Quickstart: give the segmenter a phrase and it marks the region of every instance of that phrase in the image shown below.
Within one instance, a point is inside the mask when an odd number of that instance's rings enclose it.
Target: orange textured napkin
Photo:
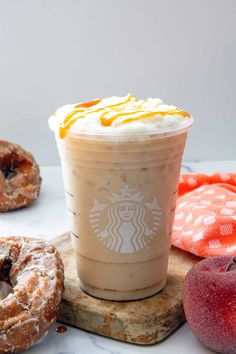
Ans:
[[[217,173],[212,175],[198,174],[187,174],[181,175],[178,192],[179,196],[177,203],[175,218],[173,229],[172,244],[177,247],[201,257],[207,257],[219,255],[236,255],[236,174]]]

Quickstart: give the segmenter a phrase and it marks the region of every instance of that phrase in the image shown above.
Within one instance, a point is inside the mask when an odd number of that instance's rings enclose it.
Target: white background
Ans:
[[[60,105],[113,95],[124,95],[129,91],[139,98],[154,97],[158,96],[168,103],[172,103],[192,113],[195,118],[195,124],[191,131],[184,160],[228,160],[236,158],[236,108],[236,74],[235,70],[236,56],[236,0],[61,0],[0,0],[0,138],[16,142],[32,152],[41,164],[55,164],[59,162],[53,136],[47,125],[47,119]]]

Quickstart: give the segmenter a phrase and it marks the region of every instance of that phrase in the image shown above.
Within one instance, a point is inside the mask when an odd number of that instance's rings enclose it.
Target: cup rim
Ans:
[[[99,131],[87,132],[74,132],[72,128],[67,132],[67,136],[63,139],[60,138],[55,130],[51,126],[50,128],[56,135],[57,139],[61,141],[69,137],[73,138],[101,140],[130,141],[145,139],[165,138],[181,134],[188,131],[194,123],[194,118],[190,117],[187,123],[182,126],[178,127],[163,129],[156,131],[140,133],[128,133],[124,134],[104,133]]]

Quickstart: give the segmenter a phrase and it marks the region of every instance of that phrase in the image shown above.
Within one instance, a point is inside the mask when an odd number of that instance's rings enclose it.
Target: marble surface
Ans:
[[[96,335],[67,326],[67,332],[60,334],[56,332],[57,322],[50,330],[48,334],[39,342],[25,353],[44,354],[84,354],[88,353],[95,354],[133,354],[137,353],[148,354],[157,353],[173,354],[178,353],[187,354],[191,351],[192,354],[204,354],[213,353],[201,345],[193,335],[187,324],[183,325],[173,334],[165,340],[158,344],[146,347],[124,343]],[[23,235],[39,237],[50,240],[52,238],[68,230],[65,202],[60,166],[49,166],[47,167],[41,167],[41,171],[43,179],[42,190],[39,200],[30,208],[0,215],[0,236],[9,235]],[[183,164],[183,172],[199,172],[203,173],[224,172],[236,172],[236,161],[222,161],[220,162],[192,162]]]

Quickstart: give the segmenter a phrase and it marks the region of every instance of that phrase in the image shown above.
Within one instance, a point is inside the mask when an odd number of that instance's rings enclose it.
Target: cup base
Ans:
[[[127,291],[117,291],[113,290],[101,289],[85,284],[80,280],[79,279],[80,286],[83,291],[96,298],[107,300],[116,301],[128,301],[139,300],[152,296],[161,291],[165,287],[166,283],[166,278],[153,286],[142,289],[131,290]]]

